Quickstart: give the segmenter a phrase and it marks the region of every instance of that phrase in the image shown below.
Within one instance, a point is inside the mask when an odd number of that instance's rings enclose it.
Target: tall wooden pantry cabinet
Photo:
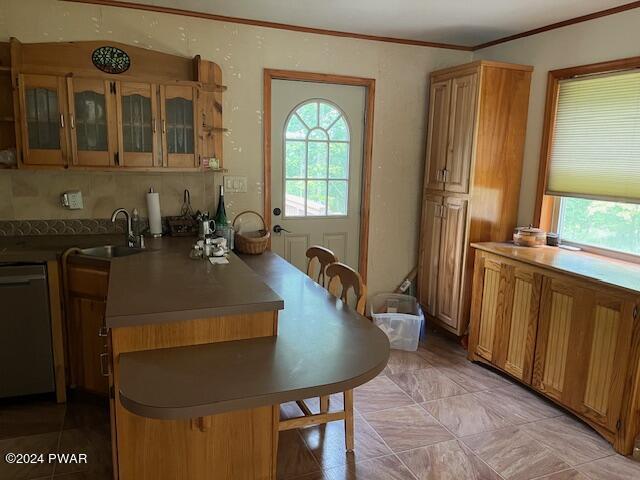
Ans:
[[[469,319],[474,259],[470,242],[509,240],[516,225],[532,67],[487,61],[476,62],[433,72],[431,78],[426,157],[419,252],[418,289],[419,300],[430,319],[456,335],[464,335]]]

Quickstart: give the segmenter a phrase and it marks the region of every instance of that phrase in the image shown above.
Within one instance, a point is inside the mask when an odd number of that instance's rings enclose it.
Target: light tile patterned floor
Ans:
[[[429,331],[425,344],[416,352],[393,351],[387,368],[376,379],[356,389],[355,452],[347,454],[344,449],[344,428],[341,422],[280,433],[278,480],[627,480],[640,479],[640,464],[616,454],[608,444],[592,430],[539,396],[488,369],[468,362],[464,350],[443,336]],[[0,460],[0,480],[107,480],[111,478],[111,452],[106,400],[74,395],[66,406],[43,401],[22,405],[0,402],[0,455],[10,451],[86,451],[92,460],[88,466],[53,467],[38,465],[27,468],[12,468]],[[302,414],[294,402],[281,406],[281,415],[286,418]],[[332,395],[331,410],[342,408],[341,395]],[[314,411],[318,410],[317,398],[307,402]]]
[[[355,391],[356,425],[356,451],[350,455],[344,452],[344,434],[341,422],[297,431],[298,439],[291,437],[279,453],[278,480],[584,480],[640,480],[640,464],[616,454],[606,441],[588,427],[538,395],[487,368],[467,362],[465,351],[449,339],[430,331],[425,342],[416,352],[393,351],[388,365],[381,375]],[[294,404],[288,404],[280,410],[288,416],[301,414]],[[314,461],[301,452],[306,448]]]

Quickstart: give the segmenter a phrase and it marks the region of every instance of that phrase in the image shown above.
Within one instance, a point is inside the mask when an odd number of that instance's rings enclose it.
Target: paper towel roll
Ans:
[[[150,232],[152,236],[161,236],[162,232],[161,214],[160,207],[159,197],[159,193],[153,191],[152,188],[146,196]]]

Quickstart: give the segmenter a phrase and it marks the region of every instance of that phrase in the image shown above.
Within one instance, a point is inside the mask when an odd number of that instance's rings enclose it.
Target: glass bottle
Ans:
[[[228,226],[229,223],[227,218],[224,200],[224,189],[223,185],[220,185],[219,195],[219,199],[216,214],[214,219],[217,227],[220,228]]]

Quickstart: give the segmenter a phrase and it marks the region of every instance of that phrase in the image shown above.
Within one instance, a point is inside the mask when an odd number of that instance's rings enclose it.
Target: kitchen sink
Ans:
[[[100,246],[83,249],[79,253],[83,255],[104,258],[111,258],[122,257],[144,252],[146,249],[125,246],[103,245],[105,246]]]

